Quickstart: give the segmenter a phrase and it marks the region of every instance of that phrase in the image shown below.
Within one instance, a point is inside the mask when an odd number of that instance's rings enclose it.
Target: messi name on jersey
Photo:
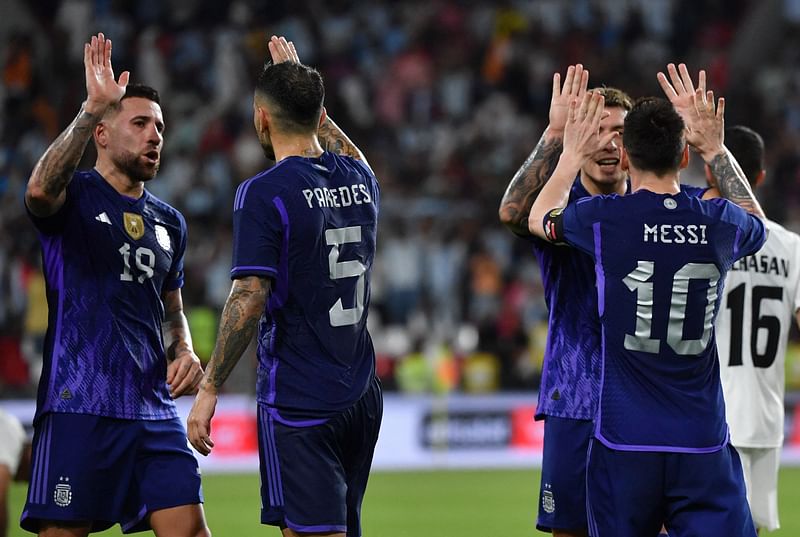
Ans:
[[[336,188],[319,187],[311,189],[306,189],[302,190],[309,208],[337,208],[373,203],[373,200],[365,184],[357,183],[347,186],[343,186]]]
[[[687,225],[675,224],[662,224],[650,225],[643,223],[643,238],[644,242],[651,242],[665,244],[708,244],[706,234],[707,226],[691,224]]]

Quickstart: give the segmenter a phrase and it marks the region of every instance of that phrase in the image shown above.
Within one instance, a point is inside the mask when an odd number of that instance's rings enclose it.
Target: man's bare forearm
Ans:
[[[29,180],[26,195],[26,202],[33,213],[42,216],[46,216],[58,209],[63,201],[62,197],[67,186],[81,159],[94,128],[101,119],[100,115],[87,112],[83,106],[80,112],[73,121],[48,148],[36,165]]]
[[[171,362],[175,357],[176,350],[182,347],[188,350],[192,350],[192,340],[187,318],[184,313],[183,308],[182,297],[180,289],[176,289],[168,292],[163,295],[163,299],[165,314],[164,320],[162,323],[162,332],[167,360]]]
[[[215,389],[219,389],[224,383],[248,346],[256,331],[269,291],[269,281],[263,278],[252,277],[236,281],[223,309],[217,341],[211,358],[206,369],[206,374],[203,384],[210,384]]]
[[[708,164],[712,173],[717,180],[717,187],[723,197],[735,203],[752,214],[761,218],[765,218],[765,214],[754,195],[745,175],[736,161],[731,155],[729,151],[725,151],[714,156]]]
[[[325,120],[320,126],[318,132],[318,136],[320,143],[325,150],[335,153],[348,156],[366,162],[366,158],[362,152],[336,124],[327,116]]]
[[[529,234],[528,219],[532,205],[546,182],[554,172],[563,149],[563,136],[546,131],[532,152],[515,174],[508,186],[501,201],[499,213],[501,222],[514,232],[523,235]]]

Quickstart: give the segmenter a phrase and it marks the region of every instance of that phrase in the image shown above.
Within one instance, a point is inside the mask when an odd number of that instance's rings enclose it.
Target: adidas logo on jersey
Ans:
[[[111,222],[106,212],[102,212],[96,216],[95,220],[111,225]]]

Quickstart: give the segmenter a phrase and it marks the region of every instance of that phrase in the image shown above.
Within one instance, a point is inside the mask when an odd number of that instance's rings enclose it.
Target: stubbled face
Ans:
[[[612,186],[626,180],[627,172],[621,168],[622,135],[624,130],[624,121],[627,111],[619,107],[605,108],[609,115],[600,122],[600,137],[615,130],[619,135],[615,139],[593,155],[586,163],[581,170],[583,175],[598,185]]]
[[[258,98],[254,98],[253,108],[254,112],[254,116],[253,120],[258,139],[266,157],[270,160],[275,160],[275,152],[268,132],[260,114]]]
[[[150,181],[156,174],[160,165],[160,155],[163,145],[164,121],[160,105],[148,99],[137,97],[129,97],[121,101],[119,111],[103,119],[108,132],[105,149],[114,165],[135,181]]]

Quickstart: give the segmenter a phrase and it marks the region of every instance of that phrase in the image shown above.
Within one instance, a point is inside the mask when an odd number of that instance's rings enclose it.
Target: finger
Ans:
[[[89,67],[91,64],[91,46],[88,42],[84,46],[84,63],[85,67]]]
[[[557,98],[561,95],[560,77],[560,73],[556,72],[553,76],[551,100],[555,100]]]
[[[285,60],[286,60],[290,59],[289,48],[286,39],[282,35],[279,39],[279,46],[283,55]]]
[[[678,73],[676,66],[671,62],[667,67],[671,83],[675,90],[678,95],[686,94],[686,89],[683,84]]]
[[[694,93],[693,103],[699,115],[703,113],[707,107],[706,102],[706,96],[699,87]]]
[[[578,89],[577,97],[581,98],[587,91],[589,78],[589,73],[588,69],[584,69],[582,73],[579,90]]]
[[[181,379],[177,387],[172,390],[175,398],[190,392],[195,385],[199,382],[202,372],[199,367],[195,368],[190,367]]]
[[[698,86],[704,93],[706,90],[706,71],[701,69],[699,72],[698,79]]]
[[[129,71],[124,71],[120,76],[119,78],[118,85],[123,88],[126,88],[129,83],[130,73]]]
[[[581,80],[583,76],[584,69],[582,64],[577,64],[575,69],[574,76],[572,82],[572,86],[570,92],[570,94],[577,96],[579,92],[580,88]]]
[[[189,374],[192,365],[187,361],[183,361],[178,367],[175,373],[172,383],[170,383],[171,389],[170,391],[173,398],[180,396],[190,384],[193,380],[193,376]]]
[[[297,63],[300,63],[299,58],[299,56],[296,50],[294,43],[291,41],[289,41],[288,44],[291,55],[292,62],[293,61]]]
[[[599,94],[595,96],[594,103],[594,107],[592,115],[592,120],[591,124],[592,132],[599,132],[600,122],[605,110],[604,109],[604,97]]]
[[[601,137],[599,143],[599,147],[605,147],[614,142],[619,142],[618,138],[619,134],[616,130],[606,134]]]
[[[569,66],[565,77],[563,89],[563,93],[571,94],[571,89],[575,73],[575,66]]]
[[[681,80],[685,88],[688,93],[694,93],[695,89],[687,67],[684,63],[680,63],[678,68]]]
[[[725,101],[724,97],[720,97],[717,104],[716,117],[716,118],[721,120],[724,119]]]
[[[112,40],[108,39],[105,46],[103,58],[103,65],[108,68],[111,68],[111,66]]]
[[[97,36],[92,36],[90,44],[91,58],[91,64],[92,66],[96,65],[97,61],[96,57],[97,55]]]
[[[583,121],[587,116],[590,105],[592,101],[593,93],[588,91],[584,96],[581,102],[580,107],[577,113],[577,120]]]
[[[715,103],[713,90],[708,90],[704,95],[704,102],[706,105],[706,109],[711,115],[715,115]]]
[[[102,32],[98,34],[98,52],[97,59],[98,65],[103,65],[105,58],[105,54],[106,44],[107,40]]]
[[[578,105],[577,99],[572,99],[569,104],[568,115],[568,121],[572,123],[576,121],[576,117],[577,113]]]
[[[664,73],[660,72],[657,75],[658,81],[663,91],[667,98],[671,100],[677,97],[677,93],[669,81]]]

